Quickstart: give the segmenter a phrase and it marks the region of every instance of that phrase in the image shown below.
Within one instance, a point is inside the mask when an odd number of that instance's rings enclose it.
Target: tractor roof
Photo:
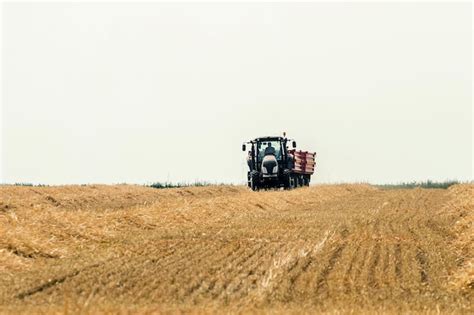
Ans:
[[[254,142],[267,141],[274,141],[276,140],[281,141],[285,139],[286,138],[284,138],[280,136],[269,136],[265,137],[260,137],[253,140]]]

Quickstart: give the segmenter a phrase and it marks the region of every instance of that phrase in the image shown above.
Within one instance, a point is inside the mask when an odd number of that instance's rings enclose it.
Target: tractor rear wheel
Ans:
[[[297,187],[297,178],[295,176],[291,176],[290,174],[289,179],[289,189],[293,189]]]
[[[249,185],[253,192],[254,191],[258,191],[259,189],[257,179],[254,177],[253,176],[250,180],[250,185]]]

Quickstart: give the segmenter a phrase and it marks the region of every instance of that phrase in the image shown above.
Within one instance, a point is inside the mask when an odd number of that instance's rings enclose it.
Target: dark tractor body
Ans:
[[[310,178],[314,171],[315,161],[314,163],[315,153],[291,150],[287,147],[290,141],[293,148],[297,147],[295,141],[291,141],[285,137],[260,137],[246,143],[250,145],[248,152],[247,161],[250,170],[247,172],[248,186],[253,190],[273,188],[280,188],[291,189],[300,186],[308,186],[310,182]],[[242,150],[247,152],[247,146],[243,143]]]

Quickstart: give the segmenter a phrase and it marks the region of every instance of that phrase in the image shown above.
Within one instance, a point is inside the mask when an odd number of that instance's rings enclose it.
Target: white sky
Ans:
[[[25,182],[52,184],[174,181],[244,182],[246,176],[245,153],[241,152],[241,142],[260,136],[280,134],[284,131],[297,140],[299,149],[316,151],[318,167],[313,182],[342,182],[365,181],[380,183],[433,179],[472,180],[473,159],[472,130],[472,9],[470,3],[271,3],[208,3],[202,4],[134,3],[2,3],[2,183]]]

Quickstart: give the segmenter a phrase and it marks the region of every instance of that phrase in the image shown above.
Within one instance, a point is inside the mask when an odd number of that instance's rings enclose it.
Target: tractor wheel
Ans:
[[[289,178],[289,189],[293,189],[297,187],[296,178],[297,177],[291,176]]]
[[[289,176],[285,178],[284,181],[283,185],[285,190],[287,190],[291,189],[291,181],[290,176]]]
[[[258,191],[259,189],[258,184],[256,182],[255,178],[251,178],[250,181],[250,187],[252,190],[253,191]]]

